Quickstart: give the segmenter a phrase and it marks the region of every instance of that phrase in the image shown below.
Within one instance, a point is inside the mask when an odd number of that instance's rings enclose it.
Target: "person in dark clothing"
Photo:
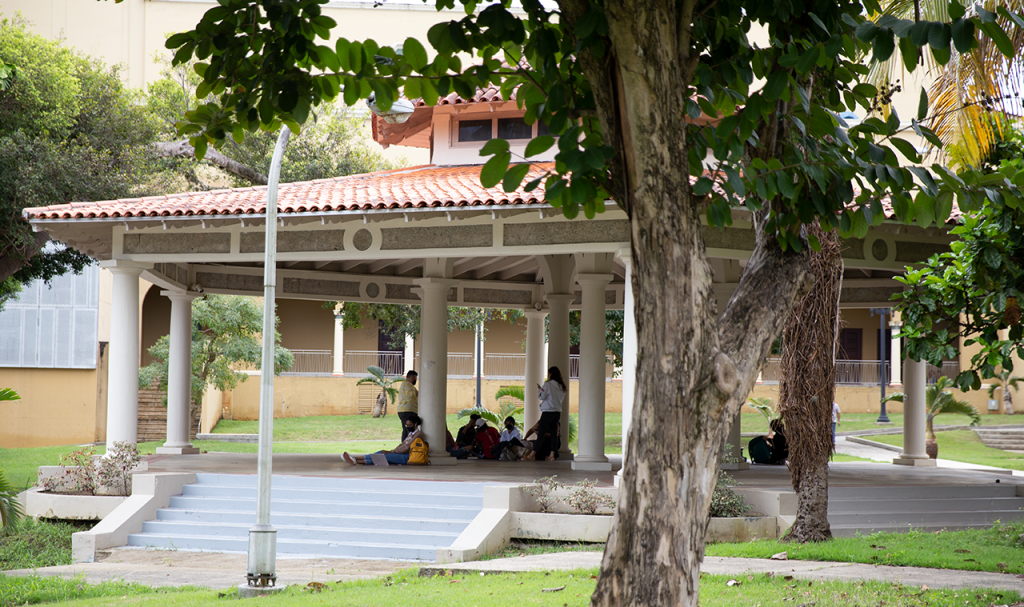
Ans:
[[[479,414],[474,413],[470,415],[470,421],[457,431],[454,448],[448,450],[450,455],[459,459],[466,459],[473,454],[472,450],[476,440],[476,423],[480,418]]]
[[[788,444],[784,432],[785,428],[782,419],[778,418],[771,421],[770,428],[772,432],[771,441],[771,455],[768,464],[784,464],[788,458]]]

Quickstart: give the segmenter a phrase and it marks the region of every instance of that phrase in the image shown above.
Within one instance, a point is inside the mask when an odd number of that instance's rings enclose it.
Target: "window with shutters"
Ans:
[[[17,298],[8,301],[0,313],[0,367],[70,368],[85,369],[95,368],[97,352],[99,269],[95,264],[84,269],[81,275],[69,274],[54,278],[49,285],[40,280],[25,286]]]

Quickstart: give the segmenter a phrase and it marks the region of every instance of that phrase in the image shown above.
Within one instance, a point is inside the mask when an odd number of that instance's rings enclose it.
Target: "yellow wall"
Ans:
[[[275,378],[275,417],[295,417],[357,414],[358,390],[356,384],[359,378],[349,377],[281,376]],[[223,408],[227,418],[241,420],[258,419],[260,382],[258,375],[253,375],[223,397]],[[448,380],[448,413],[456,413],[461,409],[474,406],[476,384],[475,380]],[[621,412],[621,381],[606,382],[606,411],[610,413]],[[500,387],[514,383],[509,381],[484,380],[482,384],[483,404],[493,409],[497,408],[493,395]],[[570,384],[570,412],[578,412],[578,384],[573,380]]]
[[[334,310],[324,308],[322,302],[291,299],[277,299],[277,313],[280,320],[278,330],[281,335],[281,346],[294,350],[332,350],[334,346]]]
[[[0,386],[14,389],[23,398],[18,401],[0,403],[3,421],[0,425],[0,448],[13,448],[90,443],[97,441],[97,421],[97,378],[95,370],[10,368],[0,368]]]
[[[155,285],[142,293],[143,300],[141,320],[140,366],[146,366],[157,360],[147,352],[150,347],[154,345],[159,338],[170,334],[170,324],[171,302],[169,298],[160,294],[160,288]]]

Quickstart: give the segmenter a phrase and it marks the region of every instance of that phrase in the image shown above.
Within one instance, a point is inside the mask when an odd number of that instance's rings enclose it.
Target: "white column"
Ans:
[[[925,433],[926,415],[925,400],[927,362],[907,359],[905,363],[904,376],[904,437],[903,454],[898,458],[894,459],[893,464],[916,466],[935,466],[936,462],[928,457],[925,450]]]
[[[200,295],[196,293],[169,291],[161,291],[162,295],[167,296],[171,300],[168,370],[167,409],[167,439],[163,447],[157,447],[156,452],[160,454],[195,454],[201,452],[190,443],[192,360],[191,356],[192,334],[192,301]]]
[[[571,382],[569,378],[569,305],[575,299],[573,294],[550,294],[545,296],[549,306],[548,351],[548,367],[558,366],[567,387],[560,418],[560,427],[562,446],[559,452],[559,458],[563,460],[572,459],[572,453],[569,447],[569,430]]]
[[[343,321],[344,319],[343,304],[339,304],[335,311],[334,322],[333,368],[332,375],[338,377],[344,376],[344,334]]]
[[[411,335],[407,335],[406,337],[404,353],[405,373],[406,374],[410,371],[415,370],[415,338]]]
[[[445,450],[446,437],[447,367],[448,343],[447,316],[447,294],[453,282],[449,280],[433,278],[423,278],[415,281],[421,287],[420,360],[418,375],[419,401],[419,415],[423,421],[423,436],[430,446],[430,461],[432,465],[456,464]]]
[[[741,434],[741,419],[742,411],[738,411],[730,428],[729,434],[726,441],[730,448],[728,451],[734,461],[730,462],[723,461],[720,467],[724,470],[745,470],[749,469],[749,462],[742,461]]]
[[[137,443],[139,355],[140,344],[139,317],[139,279],[143,268],[123,262],[114,262],[107,267],[113,275],[111,308],[110,349],[108,374],[107,441],[108,450],[117,442]]]
[[[582,290],[582,301],[580,339],[579,402],[578,451],[572,463],[572,468],[579,470],[611,470],[611,465],[604,453],[606,356],[605,288],[614,277],[610,274],[579,274],[577,280]]]
[[[901,370],[902,362],[901,343],[898,335],[903,324],[897,320],[892,320],[889,324],[891,331],[890,374],[890,386],[901,386],[903,382]]]
[[[537,393],[537,385],[542,383],[546,372],[544,350],[544,320],[547,315],[546,311],[531,310],[525,310],[527,321],[525,383],[524,390],[525,401],[524,406],[525,426],[524,430],[532,427],[540,419],[539,400]]]
[[[636,361],[637,347],[636,329],[634,311],[634,299],[632,287],[632,265],[631,248],[627,246],[619,250],[619,255],[625,267],[623,342],[622,357],[623,361],[622,376],[622,460],[623,464],[616,476],[615,481],[617,487],[625,465],[635,392]]]

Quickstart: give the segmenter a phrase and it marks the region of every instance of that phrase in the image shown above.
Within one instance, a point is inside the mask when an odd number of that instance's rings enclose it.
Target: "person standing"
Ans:
[[[541,414],[537,431],[538,439],[535,447],[536,459],[552,461],[557,457],[558,439],[558,431],[563,402],[567,389],[560,370],[556,365],[548,369],[548,380],[542,385],[538,385]]]
[[[410,370],[407,375],[399,390],[397,408],[398,416],[403,427],[402,438],[403,443],[410,432],[406,421],[418,416],[418,391],[415,386],[418,375],[416,371]]]
[[[841,411],[839,405],[835,402],[833,402],[832,409],[832,422],[831,426],[832,432],[832,436],[833,448],[836,444],[836,432],[837,424],[841,423]]]

